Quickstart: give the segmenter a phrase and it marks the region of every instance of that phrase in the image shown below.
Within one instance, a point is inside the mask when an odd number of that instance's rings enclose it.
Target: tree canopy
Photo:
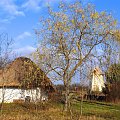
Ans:
[[[106,80],[111,83],[120,82],[120,64],[112,64],[109,68],[106,74],[106,78],[108,78]]]
[[[77,70],[81,68],[85,63],[90,61],[90,58],[95,56],[96,50],[95,52],[96,49],[100,51],[101,48],[105,48],[109,43],[109,46],[107,50],[109,51],[111,45],[109,41],[113,39],[113,34],[112,36],[111,32],[116,30],[117,23],[113,16],[105,11],[99,12],[96,11],[94,5],[88,4],[86,6],[84,5],[80,2],[75,2],[71,4],[66,4],[62,2],[61,2],[57,10],[56,11],[52,10],[53,9],[49,7],[49,14],[47,18],[46,17],[41,19],[40,24],[41,22],[41,27],[36,31],[37,35],[39,35],[40,42],[40,46],[38,48],[36,52],[37,60],[42,62],[44,66],[48,69],[48,72],[52,72],[52,75],[58,76],[55,78],[58,78],[62,80],[64,84],[66,93],[65,92],[66,100],[65,105],[68,105],[69,88],[71,81]]]

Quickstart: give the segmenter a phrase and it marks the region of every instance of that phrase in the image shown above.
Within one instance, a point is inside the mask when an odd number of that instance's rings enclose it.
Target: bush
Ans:
[[[109,92],[107,96],[107,101],[116,103],[119,102],[120,102],[120,92],[119,94],[120,90],[120,82],[116,82],[118,83],[113,83],[109,85]]]
[[[57,93],[52,93],[49,97],[49,99],[53,102],[61,103],[64,104],[65,102],[65,96],[60,92],[55,92]]]

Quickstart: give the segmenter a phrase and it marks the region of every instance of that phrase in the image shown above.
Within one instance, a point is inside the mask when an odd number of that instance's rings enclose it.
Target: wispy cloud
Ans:
[[[43,0],[27,0],[24,4],[23,2],[22,8],[26,9],[27,10],[34,10],[36,11],[40,10],[43,2]]]
[[[14,16],[8,16],[2,19],[0,17],[0,23],[4,24],[5,23],[10,23],[10,21],[14,19]]]
[[[0,0],[0,23],[9,23],[18,16],[24,16],[26,15],[28,11],[39,11],[41,10],[49,4],[50,5],[55,5],[55,4],[60,2],[60,0],[19,0],[21,1],[13,0]],[[62,1],[69,2],[73,0],[71,0],[64,0]]]
[[[23,40],[29,37],[31,37],[31,33],[26,31],[27,32],[24,32],[19,35],[15,38],[15,41],[18,41]]]
[[[45,7],[49,4],[49,5],[53,5],[60,2],[61,0],[27,0],[24,4],[23,2],[22,8],[24,8],[26,10],[31,10],[38,11]],[[65,2],[69,2],[73,0],[71,0],[63,0]]]
[[[14,49],[13,52],[18,55],[27,55],[35,51],[37,49],[35,47],[29,46],[24,46],[26,47],[17,48],[19,49]]]
[[[20,9],[19,6],[17,6],[14,2],[14,0],[1,0],[0,3],[0,8],[7,14],[9,14],[13,16],[24,16],[25,15],[23,11],[19,10]]]
[[[2,19],[0,19],[0,23],[10,23],[10,20],[6,18]]]

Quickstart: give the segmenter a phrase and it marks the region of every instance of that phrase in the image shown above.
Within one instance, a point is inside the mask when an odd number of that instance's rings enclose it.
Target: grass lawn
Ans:
[[[107,103],[97,102],[93,103],[95,102],[89,102],[85,101],[84,100],[82,109],[83,111],[83,115],[86,116],[97,116],[95,117],[100,118],[108,120],[120,120],[120,104],[113,104]],[[78,102],[74,102],[72,106],[73,109],[79,111],[80,111],[80,103]]]
[[[14,104],[12,103],[8,104],[4,104],[2,112],[0,114],[0,120],[72,120],[79,120],[80,116],[80,102],[76,101],[74,101],[73,103],[72,101],[70,112],[63,112],[63,104],[57,103],[49,103],[39,104],[38,103],[37,108],[35,104]],[[99,102],[93,103],[95,102],[90,102],[84,101],[83,104],[83,115],[80,120],[120,120],[120,104],[111,104]]]

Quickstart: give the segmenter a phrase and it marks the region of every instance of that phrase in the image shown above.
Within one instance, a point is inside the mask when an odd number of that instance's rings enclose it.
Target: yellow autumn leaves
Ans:
[[[117,40],[119,44],[120,42],[120,30],[117,30],[112,32],[116,40],[116,42]]]
[[[93,13],[91,14],[91,18],[95,19],[99,18],[99,16],[98,12]]]
[[[66,25],[66,22],[61,22],[59,21],[55,23],[54,28],[55,32],[60,31],[58,30],[62,30],[64,32],[69,32],[70,30],[69,26]]]

